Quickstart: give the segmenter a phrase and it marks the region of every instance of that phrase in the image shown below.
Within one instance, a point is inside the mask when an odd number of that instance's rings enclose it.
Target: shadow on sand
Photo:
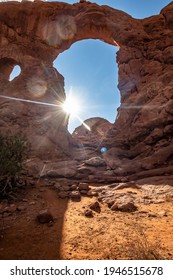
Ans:
[[[60,251],[61,249],[62,235],[65,212],[67,208],[68,200],[66,199],[58,199],[55,191],[51,189],[45,188],[44,192],[40,192],[38,187],[34,187],[26,192],[26,197],[21,201],[15,203],[18,208],[14,213],[6,212],[4,214],[1,218],[0,229],[0,259],[7,260],[48,260],[52,259],[57,260],[61,259],[61,255]],[[52,214],[54,218],[54,224],[39,224],[36,218],[39,211],[44,209],[48,209]]]

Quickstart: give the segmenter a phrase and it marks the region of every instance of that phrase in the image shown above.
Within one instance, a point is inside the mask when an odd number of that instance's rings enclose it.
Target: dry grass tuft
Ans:
[[[157,243],[153,244],[150,243],[143,229],[139,224],[135,224],[133,229],[133,233],[135,233],[131,237],[129,241],[127,241],[126,246],[129,257],[133,260],[164,260],[165,258],[161,255],[160,250],[161,252],[161,248],[160,244]]]

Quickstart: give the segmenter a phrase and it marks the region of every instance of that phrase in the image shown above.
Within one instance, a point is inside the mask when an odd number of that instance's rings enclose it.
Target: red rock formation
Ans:
[[[73,141],[73,145],[77,145],[80,146],[81,144],[85,146],[96,148],[98,148],[100,142],[101,143],[103,141],[110,128],[112,128],[113,125],[108,121],[105,119],[97,117],[93,118],[92,118],[85,120],[85,124],[89,127],[89,131],[83,124],[76,128],[72,134]]]
[[[87,2],[70,5],[62,2],[51,3],[41,2],[9,2],[0,4],[0,71],[1,94],[38,101],[60,104],[65,98],[63,78],[53,67],[53,61],[59,54],[70,47],[74,42],[85,39],[99,39],[109,44],[121,46],[117,56],[119,71],[119,86],[121,97],[121,105],[119,109],[119,113],[114,125],[103,142],[108,150],[105,159],[109,167],[113,169],[116,175],[129,174],[171,165],[173,161],[173,79],[173,39],[172,35],[173,21],[173,2],[163,9],[160,14],[142,20],[138,20],[121,11],[116,10],[109,7]],[[61,109],[45,106],[7,100],[0,98],[1,116],[0,126],[2,130],[9,128],[25,131],[33,145],[33,154],[43,159],[55,159],[68,156],[70,152],[70,140],[67,130],[67,119]],[[20,65],[22,74],[11,82],[8,81],[9,75],[14,65]]]
[[[172,79],[173,69],[173,43],[172,30],[173,2],[163,9],[160,15],[154,16],[140,21],[144,30],[149,38],[144,40],[142,45],[137,44],[135,45],[131,42],[121,48],[117,56],[117,60],[119,67],[119,87],[121,95],[121,105],[117,119],[113,128],[107,137],[106,143],[110,150],[107,156],[108,160],[112,157],[119,159],[111,162],[119,174],[128,174],[141,171],[141,176],[146,174],[145,170],[149,170],[161,167],[172,165],[173,161],[173,140],[172,136],[173,130],[173,83]]]

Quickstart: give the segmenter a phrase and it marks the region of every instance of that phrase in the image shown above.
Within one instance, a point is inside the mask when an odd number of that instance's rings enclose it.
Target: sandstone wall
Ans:
[[[108,152],[105,156],[106,163],[113,169],[117,175],[131,174],[160,167],[171,166],[173,162],[173,71],[173,38],[172,34],[173,24],[173,2],[163,9],[159,15],[141,20],[135,19],[125,13],[106,6],[99,6],[93,3],[78,3],[71,5],[59,2],[54,3],[38,2],[9,2],[0,4],[0,73],[1,95],[11,96],[45,102],[60,104],[65,98],[63,77],[53,68],[53,61],[59,54],[70,47],[74,42],[88,38],[99,39],[109,44],[116,45],[120,47],[117,57],[119,72],[119,86],[121,98],[121,105],[118,112],[118,116],[113,127],[100,145],[107,147]],[[68,120],[62,110],[57,108],[21,102],[7,100],[0,98],[1,117],[0,124],[0,129],[22,130],[27,134],[33,146],[33,154],[45,160],[69,157],[71,138],[66,129]],[[20,65],[22,71],[19,77],[12,81],[8,81],[9,75],[14,65]]]
[[[161,11],[160,15],[154,16],[140,21],[144,30],[149,37],[144,39],[142,44],[134,43],[132,39],[126,45],[121,47],[118,53],[117,58],[119,69],[119,87],[121,95],[121,104],[117,118],[114,127],[110,132],[105,142],[111,150],[110,155],[118,158],[117,162],[113,161],[112,165],[116,168],[120,168],[118,173],[132,173],[172,165],[173,161],[173,82],[172,78],[173,72],[173,38],[172,34],[173,24],[173,2]]]

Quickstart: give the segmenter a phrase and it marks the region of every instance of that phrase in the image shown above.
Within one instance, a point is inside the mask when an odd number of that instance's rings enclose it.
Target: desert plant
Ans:
[[[147,236],[142,226],[137,223],[132,224],[132,229],[133,235],[128,239],[131,241],[127,241],[126,246],[128,252],[132,259],[137,260],[163,260],[164,258],[165,257],[161,255],[159,251],[161,250],[161,246],[159,243],[151,244],[147,237]]]
[[[29,146],[27,142],[26,137],[22,134],[21,133],[11,134],[9,130],[7,133],[3,134],[0,131],[0,195],[1,197],[8,193],[8,191],[13,189],[12,188],[16,185],[16,183],[19,177],[19,175],[23,168],[23,163],[26,158]]]

